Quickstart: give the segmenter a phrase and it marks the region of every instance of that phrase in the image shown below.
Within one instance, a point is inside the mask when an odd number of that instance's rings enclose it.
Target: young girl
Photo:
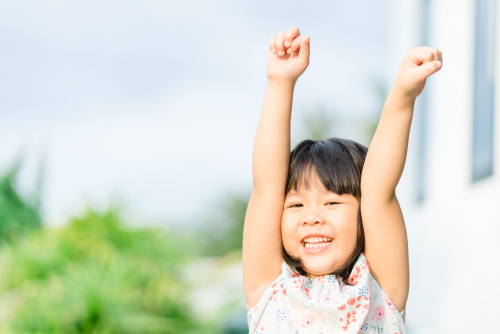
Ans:
[[[405,333],[404,316],[409,287],[409,267],[406,231],[402,213],[395,194],[395,189],[403,171],[415,99],[422,92],[427,77],[441,69],[443,56],[439,50],[426,47],[411,49],[405,55],[393,88],[388,97],[376,132],[369,149],[353,141],[332,138],[324,141],[303,141],[290,153],[290,121],[294,84],[309,64],[309,37],[300,35],[299,30],[293,27],[270,38],[267,67],[268,84],[255,140],[253,156],[253,190],[246,214],[243,241],[243,267],[244,291],[248,307],[248,322],[251,333]]]

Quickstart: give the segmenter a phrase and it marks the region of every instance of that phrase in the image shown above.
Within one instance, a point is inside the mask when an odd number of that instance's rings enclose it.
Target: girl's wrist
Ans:
[[[296,81],[297,80],[290,80],[278,79],[268,78],[267,82],[267,86],[274,89],[279,90],[285,90],[287,91],[291,90],[293,91]]]
[[[392,104],[396,104],[401,108],[413,108],[416,100],[416,97],[415,97],[405,94],[397,89],[397,87],[393,87],[393,88],[390,92],[388,97],[387,100],[388,101],[392,102]]]

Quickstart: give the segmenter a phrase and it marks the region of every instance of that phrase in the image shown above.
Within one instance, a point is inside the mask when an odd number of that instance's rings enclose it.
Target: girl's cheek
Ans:
[[[282,239],[283,245],[288,254],[292,256],[297,256],[299,255],[297,247],[297,245],[295,245],[294,236],[293,226],[291,226],[284,221],[283,221],[281,226],[282,234]]]
[[[334,225],[333,227],[336,233],[337,242],[343,252],[351,254],[356,244],[357,236],[357,218],[354,222],[353,219],[345,219],[342,223]]]

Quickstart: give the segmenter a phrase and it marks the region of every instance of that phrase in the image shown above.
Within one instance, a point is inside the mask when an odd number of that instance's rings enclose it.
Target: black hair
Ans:
[[[288,176],[285,191],[285,196],[292,190],[296,190],[301,186],[310,187],[311,176],[315,173],[326,189],[340,195],[345,194],[350,194],[360,201],[361,197],[361,175],[368,148],[351,140],[335,138],[324,140],[304,140],[295,147],[291,153]],[[349,284],[349,276],[357,260],[364,249],[364,233],[361,215],[361,208],[359,208],[357,226],[357,238],[355,247],[348,261],[331,274],[335,276],[345,284]],[[300,258],[293,258],[288,254],[283,245],[282,250],[284,261],[302,275],[307,275],[303,268]]]

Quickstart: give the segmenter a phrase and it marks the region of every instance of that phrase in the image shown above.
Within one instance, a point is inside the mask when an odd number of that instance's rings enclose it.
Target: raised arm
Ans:
[[[394,85],[388,97],[381,116],[379,124],[369,149],[363,169],[361,183],[361,210],[365,234],[365,255],[368,260],[373,275],[382,289],[391,299],[400,311],[405,307],[409,289],[409,272],[408,249],[406,231],[403,216],[395,194],[395,190],[404,168],[406,158],[409,135],[415,100],[421,93],[429,76],[441,69],[442,65],[442,55],[439,50],[426,47],[420,47],[408,51],[405,55]]]
[[[244,291],[247,303],[251,307],[255,305],[268,285],[279,275],[282,261],[281,248],[281,231],[280,227],[283,210],[290,153],[290,123],[293,92],[296,80],[307,68],[309,60],[309,38],[305,36],[300,36],[299,30],[293,26],[286,33],[282,31],[276,36],[271,36],[268,54],[267,69],[268,82],[260,119],[254,144],[253,159],[253,190],[246,214],[243,238],[243,271]]]

